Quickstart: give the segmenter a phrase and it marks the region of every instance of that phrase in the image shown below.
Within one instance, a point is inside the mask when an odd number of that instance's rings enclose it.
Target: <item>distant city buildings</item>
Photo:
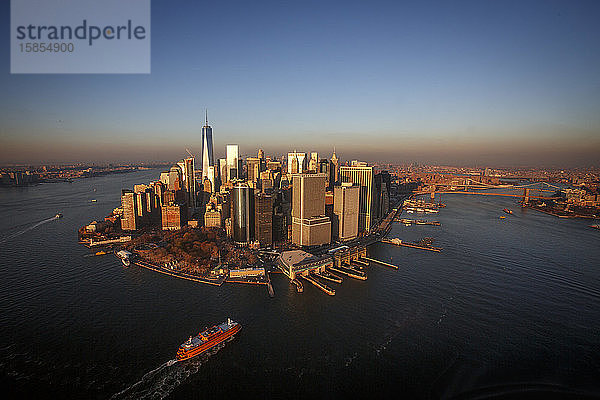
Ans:
[[[385,216],[390,207],[392,184],[392,177],[386,170],[379,173],[367,163],[356,160],[342,165],[334,149],[330,159],[320,158],[317,152],[289,152],[279,157],[267,156],[261,148],[254,157],[241,158],[238,144],[228,144],[225,148],[225,158],[214,160],[212,131],[207,118],[202,130],[202,169],[196,172],[194,157],[184,158],[158,176],[156,181],[134,186],[134,190],[123,190],[120,215],[122,229],[128,231],[159,227],[164,230],[177,230],[187,225],[215,229],[223,229],[235,245],[265,248],[276,247],[313,247],[328,244],[334,241],[345,242],[366,234],[381,217]]]
[[[306,172],[306,153],[303,153],[294,151],[289,153],[287,157],[287,170],[288,174],[294,174]]]

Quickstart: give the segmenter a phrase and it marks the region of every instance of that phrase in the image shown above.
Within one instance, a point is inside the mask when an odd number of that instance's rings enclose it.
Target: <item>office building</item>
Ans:
[[[202,182],[209,174],[209,167],[214,167],[213,142],[212,131],[212,127],[208,124],[207,113],[206,114],[206,119],[205,124],[202,129]],[[212,180],[214,184],[214,175]]]
[[[294,151],[289,153],[287,159],[287,170],[288,174],[302,173],[306,172],[306,153],[303,153]]]
[[[324,174],[297,174],[293,175],[292,188],[292,208],[291,212],[292,220],[292,242],[297,245],[304,246],[309,246],[320,245],[330,243],[331,231],[331,221],[325,214],[325,180],[326,178]]]
[[[250,157],[246,159],[247,173],[247,179],[248,181],[253,183],[253,185],[256,184],[257,180],[259,179],[261,168],[261,160],[258,158],[254,158]],[[252,186],[255,187],[257,186]]]
[[[359,222],[360,190],[360,186],[349,183],[342,183],[341,186],[334,186],[334,206],[333,208],[334,218],[332,222],[332,228],[334,232],[334,239],[344,241],[356,238],[358,234]]]
[[[318,153],[316,152],[311,152],[310,155],[310,159],[308,163],[308,171],[313,172],[319,172],[317,171],[318,167],[318,161],[319,163],[318,157]]]
[[[232,236],[234,241],[239,244],[245,244],[253,240],[254,236],[254,223],[253,196],[252,189],[246,184],[237,183],[233,188],[231,192],[232,203],[231,204],[232,209],[231,212]]]
[[[329,178],[329,185],[332,189],[335,184],[339,183],[339,170],[340,164],[334,150],[330,161]]]
[[[121,202],[123,213],[121,219],[121,229],[125,231],[133,231],[137,230],[137,219],[136,200],[136,196],[134,192],[130,190],[124,189],[122,191]]]
[[[181,175],[181,187],[186,193],[186,202],[189,208],[192,209],[196,206],[196,187],[194,170],[195,168],[194,157],[189,157],[178,162],[177,165],[182,172]],[[208,169],[206,172],[208,177]],[[205,176],[203,170],[203,177]]]
[[[220,211],[216,209],[210,209],[205,212],[204,217],[204,223],[205,227],[216,227],[221,228],[222,226],[222,220],[221,211]]]
[[[231,181],[234,179],[238,179],[239,175],[238,169],[239,167],[239,149],[238,145],[234,144],[229,144],[226,148],[227,175],[227,181]]]
[[[162,230],[178,230],[187,223],[187,207],[185,203],[177,204],[172,203],[168,205],[164,205],[161,207],[162,221]]]
[[[372,166],[355,165],[357,166],[340,166],[340,178],[341,182],[351,183],[360,186],[359,228],[359,233],[368,232],[375,220],[376,204],[374,198],[375,189],[374,180],[374,171]]]
[[[227,171],[227,160],[225,159],[219,159],[218,170],[218,174],[220,182],[220,185],[224,185],[228,182]]]
[[[273,241],[273,196],[262,193],[257,193],[254,198],[255,218],[254,216],[255,226],[255,238],[259,243],[260,247],[271,246]]]

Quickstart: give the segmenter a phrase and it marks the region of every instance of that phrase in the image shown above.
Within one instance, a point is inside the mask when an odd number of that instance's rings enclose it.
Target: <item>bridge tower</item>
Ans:
[[[529,203],[529,199],[530,193],[529,195],[530,189],[528,188],[524,188],[523,197],[522,202],[524,205]]]

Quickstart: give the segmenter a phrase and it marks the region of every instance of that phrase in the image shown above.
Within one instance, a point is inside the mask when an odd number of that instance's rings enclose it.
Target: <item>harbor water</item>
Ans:
[[[0,383],[2,391],[18,398],[251,398],[354,398],[358,397],[453,398],[487,398],[524,397],[531,394],[560,398],[600,397],[600,231],[590,228],[592,221],[560,219],[518,206],[513,197],[444,195],[446,206],[433,215],[402,214],[404,218],[439,220],[442,226],[394,224],[390,236],[411,242],[427,237],[435,238],[433,245],[444,249],[439,253],[379,243],[369,247],[369,256],[399,266],[398,270],[374,264],[366,268],[368,281],[344,279],[342,284],[326,283],[336,290],[333,297],[306,283],[301,294],[280,274],[271,275],[275,297],[270,299],[265,286],[245,285],[210,286],[173,278],[134,266],[126,268],[113,255],[88,256],[93,252],[77,243],[77,228],[110,213],[120,202],[120,189],[157,179],[160,170],[151,170],[22,188],[1,188],[0,195]],[[242,331],[232,340],[197,359],[173,363],[178,345],[207,326],[229,318],[241,323]],[[511,216],[501,211],[504,207],[515,211]],[[60,211],[64,218],[53,218]]]

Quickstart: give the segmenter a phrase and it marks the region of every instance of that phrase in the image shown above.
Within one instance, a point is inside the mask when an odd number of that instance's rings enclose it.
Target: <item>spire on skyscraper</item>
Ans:
[[[213,145],[212,132],[212,128],[208,124],[207,109],[205,109],[205,125],[202,129],[202,178],[203,180],[207,177],[211,178],[209,174],[210,167],[214,167]],[[214,182],[212,182],[213,186],[214,188]]]

